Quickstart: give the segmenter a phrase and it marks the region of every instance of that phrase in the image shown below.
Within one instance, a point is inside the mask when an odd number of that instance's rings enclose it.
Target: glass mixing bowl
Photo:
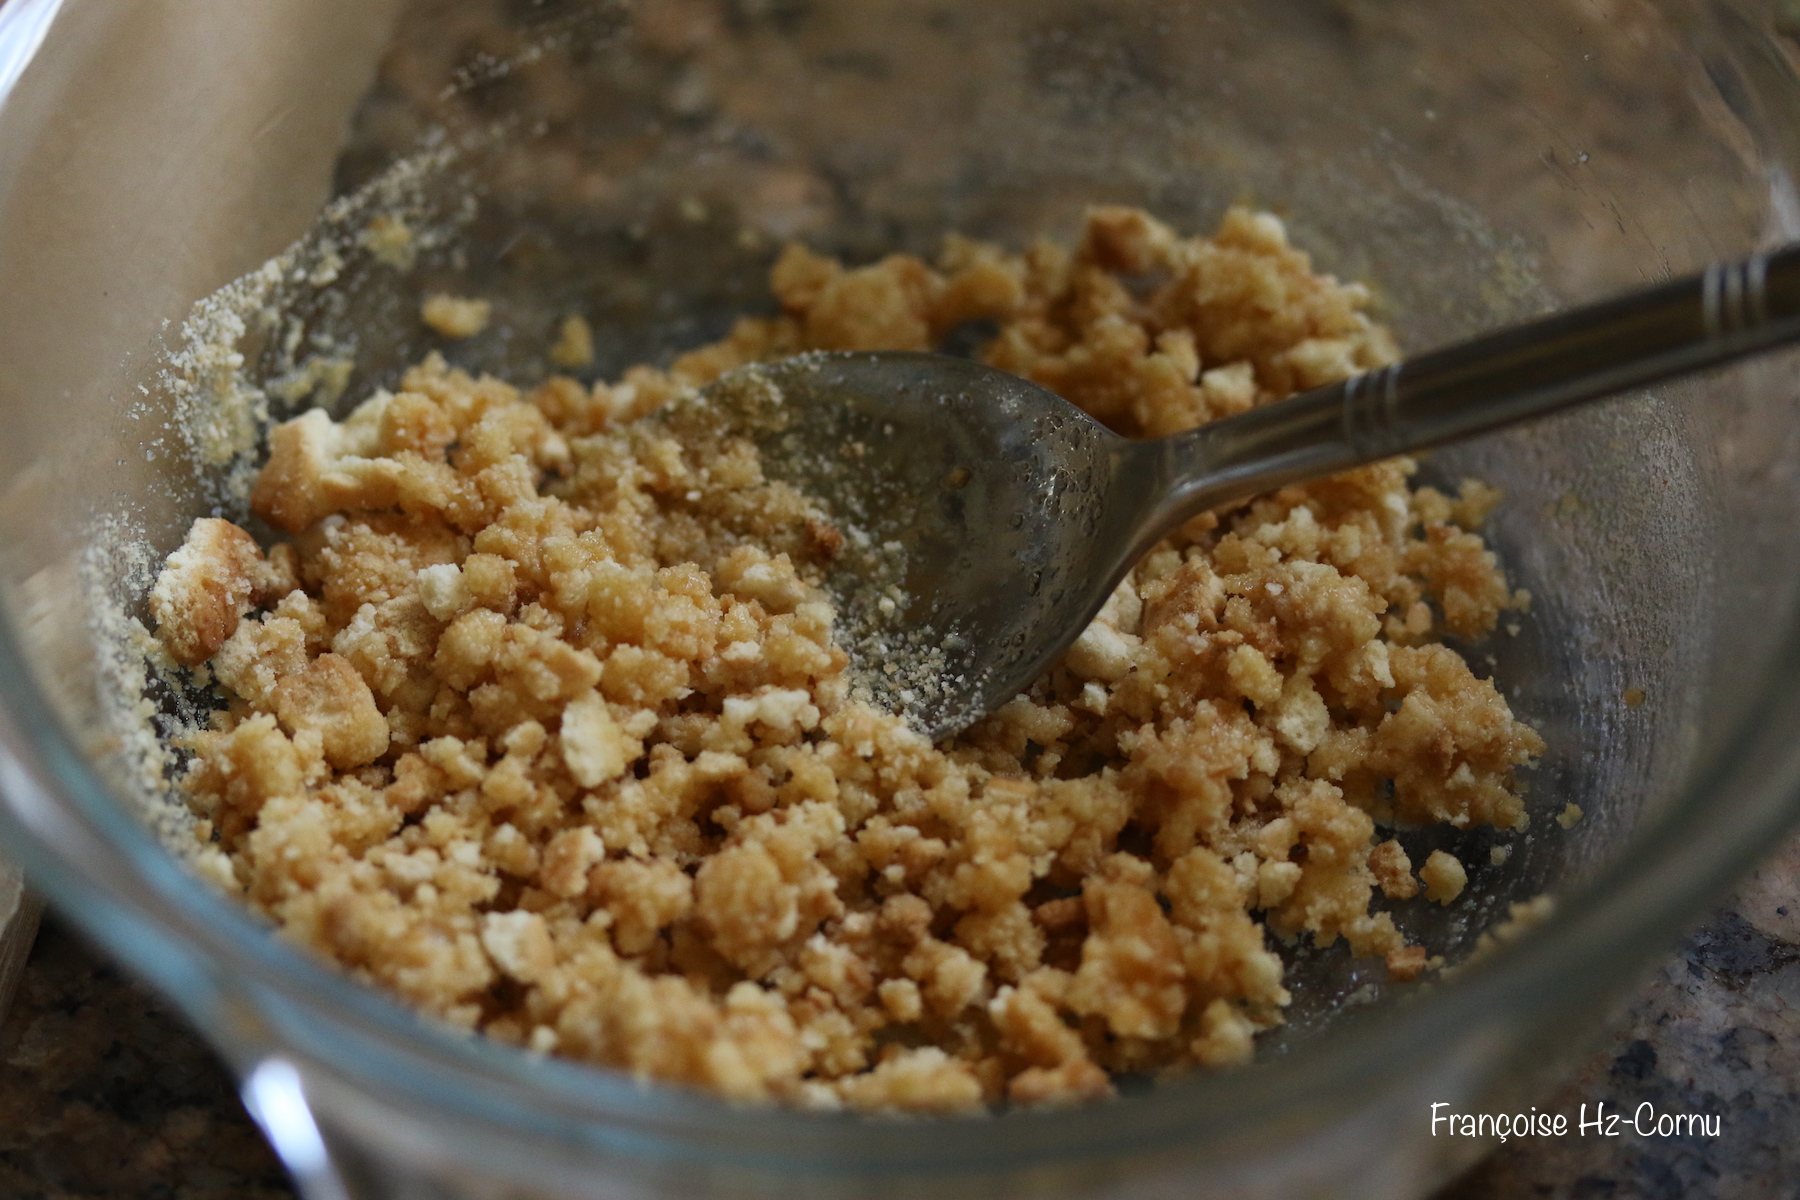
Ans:
[[[1773,15],[1759,3],[1541,0],[1397,6],[1354,0],[865,0],[646,0],[638,5],[507,0],[7,0],[0,16],[0,655],[0,838],[64,915],[174,998],[242,1075],[250,1106],[312,1200],[341,1196],[1418,1195],[1473,1160],[1482,1142],[1431,1137],[1432,1103],[1465,1113],[1523,1110],[1583,1051],[1611,1001],[1800,813],[1799,427],[1793,355],[1780,355],[1433,456],[1428,472],[1482,477],[1508,492],[1489,533],[1514,580],[1536,594],[1517,634],[1469,647],[1551,748],[1530,778],[1533,831],[1504,866],[1488,866],[1481,834],[1442,834],[1472,864],[1471,901],[1415,930],[1455,960],[1519,900],[1554,891],[1555,917],[1438,984],[1388,994],[1363,963],[1294,949],[1294,1019],[1247,1070],[1204,1075],[1091,1108],[926,1122],[750,1110],[446,1033],[303,956],[185,873],[158,842],[125,714],[138,695],[112,640],[157,560],[218,497],[220,463],[198,471],[176,425],[183,379],[284,404],[304,399],[308,355],[352,361],[346,397],[364,394],[424,348],[412,326],[420,293],[451,283],[495,299],[496,329],[458,349],[464,363],[526,376],[542,370],[552,314],[582,308],[596,324],[600,374],[704,341],[759,303],[767,261],[789,236],[856,258],[931,248],[950,229],[1018,244],[1039,233],[1069,237],[1087,203],[1135,202],[1194,232],[1239,198],[1276,208],[1323,269],[1376,284],[1383,314],[1411,350],[1793,238],[1800,220],[1800,94]],[[173,360],[191,305],[305,235],[300,255],[252,279],[208,316],[214,356]],[[410,212],[419,237],[398,259],[351,235],[385,204]],[[1587,815],[1566,833],[1549,819],[1573,800]]]

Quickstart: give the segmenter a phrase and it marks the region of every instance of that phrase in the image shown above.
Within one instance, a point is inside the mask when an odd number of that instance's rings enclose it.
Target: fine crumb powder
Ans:
[[[1049,386],[1124,434],[1158,437],[1393,360],[1392,340],[1363,314],[1368,292],[1313,273],[1275,218],[1236,208],[1211,238],[1183,238],[1136,209],[1099,208],[1074,249],[1043,243],[1020,255],[953,237],[935,265],[902,254],[856,269],[792,245],[772,271],[780,316],[740,321],[725,341],[592,388],[558,376],[528,391],[428,360],[337,423],[316,409],[274,430],[252,508],[291,540],[264,553],[222,521],[200,521],[155,587],[158,635],[171,656],[210,671],[225,706],[187,741],[202,863],[295,940],[438,1018],[510,1043],[746,1100],[935,1113],[1106,1096],[1116,1075],[1245,1063],[1290,999],[1271,939],[1340,940],[1409,980],[1431,961],[1371,898],[1452,900],[1467,880],[1460,861],[1439,851],[1419,869],[1377,828],[1393,823],[1523,828],[1514,773],[1543,743],[1439,636],[1479,637],[1518,602],[1476,531],[1498,494],[1468,482],[1453,496],[1413,484],[1403,458],[1292,488],[1193,521],[1146,556],[1067,655],[1026,694],[943,746],[851,698],[819,577],[844,538],[814,501],[762,476],[754,449],[669,404],[737,365],[810,349],[927,349],[970,320],[995,323],[985,360]]]
[[[1479,936],[1475,947],[1463,962],[1444,969],[1441,976],[1449,978],[1484,960],[1503,947],[1515,941],[1554,916],[1555,900],[1550,894],[1541,894],[1526,901],[1511,903],[1506,918]]]

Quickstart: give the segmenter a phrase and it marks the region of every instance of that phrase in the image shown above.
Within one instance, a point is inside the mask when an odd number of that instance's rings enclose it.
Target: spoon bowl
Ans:
[[[767,476],[786,481],[825,504],[846,540],[824,581],[838,612],[837,638],[851,656],[856,688],[881,707],[904,714],[932,740],[960,730],[1008,700],[1045,669],[1097,612],[1124,573],[1158,536],[1142,526],[1144,511],[1169,497],[1169,446],[1121,438],[1068,402],[1028,380],[964,359],[909,352],[810,354],[739,369],[709,386],[706,399],[759,448]],[[1070,632],[1068,638],[1043,636],[1051,629]]]

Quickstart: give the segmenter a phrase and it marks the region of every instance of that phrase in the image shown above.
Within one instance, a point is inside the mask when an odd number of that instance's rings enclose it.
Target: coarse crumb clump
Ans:
[[[206,663],[234,633],[243,615],[260,602],[289,593],[296,585],[294,548],[282,545],[267,559],[250,535],[226,520],[202,517],[193,523],[181,548],[170,555],[149,595],[150,612],[157,623],[161,641],[177,662],[190,667]]]
[[[1522,828],[1526,815],[1512,776],[1543,744],[1437,635],[1478,636],[1517,601],[1475,529],[1497,496],[1472,483],[1454,497],[1409,485],[1409,460],[1374,465],[1197,518],[1146,556],[1067,655],[1030,690],[954,741],[934,747],[896,718],[851,701],[819,573],[843,538],[811,499],[763,478],[755,451],[667,405],[738,364],[808,349],[927,349],[966,321],[995,323],[986,361],[1042,382],[1128,435],[1161,436],[1392,360],[1391,339],[1364,314],[1367,292],[1313,273],[1274,217],[1233,209],[1212,238],[1182,238],[1139,210],[1099,208],[1073,251],[1043,243],[1020,255],[953,237],[936,265],[902,254],[856,269],[794,245],[773,267],[780,316],[742,320],[723,342],[593,388],[558,376],[527,392],[428,360],[338,423],[316,410],[278,428],[252,506],[293,540],[265,557],[219,522],[200,522],[157,586],[160,635],[182,662],[208,661],[227,704],[192,740],[186,790],[239,889],[292,938],[442,1019],[511,1042],[741,1099],[941,1114],[999,1102],[1055,1105],[1109,1094],[1113,1075],[1243,1063],[1289,999],[1270,937],[1339,940],[1412,979],[1429,961],[1370,900],[1459,892],[1462,864],[1439,851],[1420,872],[1378,829],[1396,822]]]
[[[1453,855],[1441,850],[1433,850],[1419,872],[1419,877],[1425,888],[1426,897],[1433,902],[1447,905],[1460,896],[1467,884],[1467,874],[1462,862]]]

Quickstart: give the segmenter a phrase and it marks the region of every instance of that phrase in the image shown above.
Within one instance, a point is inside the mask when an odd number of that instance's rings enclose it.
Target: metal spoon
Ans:
[[[1468,341],[1161,439],[1135,442],[1115,435],[1072,405],[1029,381],[967,360],[920,353],[815,353],[732,371],[704,390],[729,427],[758,444],[766,477],[788,481],[823,503],[849,537],[824,582],[838,605],[837,637],[850,654],[857,685],[934,740],[959,731],[1024,690],[1075,640],[1138,558],[1186,518],[1275,488],[1487,432],[1800,338],[1800,247],[1793,247]]]

